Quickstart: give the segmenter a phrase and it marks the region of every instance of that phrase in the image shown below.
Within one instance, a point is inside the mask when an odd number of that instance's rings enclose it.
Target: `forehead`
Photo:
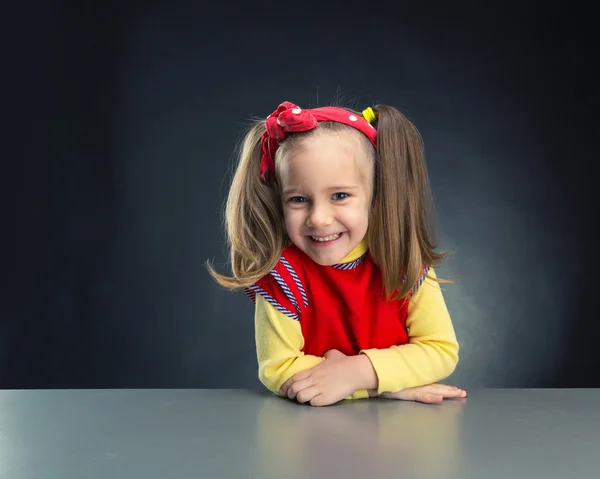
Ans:
[[[333,182],[337,183],[341,181],[355,183],[361,183],[364,176],[364,171],[370,161],[369,155],[355,135],[348,132],[328,132],[312,136],[296,146],[282,163],[280,170],[283,186],[291,185],[296,186],[301,183],[304,187],[308,186],[313,187]]]

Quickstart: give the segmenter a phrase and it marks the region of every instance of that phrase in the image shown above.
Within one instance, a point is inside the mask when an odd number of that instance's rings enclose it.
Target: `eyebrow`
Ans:
[[[335,185],[337,186],[332,186],[325,189],[328,191],[343,191],[354,190],[358,189],[358,186],[340,185]],[[283,191],[284,196],[285,195],[295,193],[299,191],[301,191],[297,188],[288,188]]]
[[[333,186],[328,188],[328,190],[349,190],[358,189],[358,186],[342,185],[338,185],[340,186]]]

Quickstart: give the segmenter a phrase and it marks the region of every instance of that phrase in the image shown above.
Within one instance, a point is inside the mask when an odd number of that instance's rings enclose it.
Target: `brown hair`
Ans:
[[[376,127],[378,134],[376,153],[365,136],[366,148],[370,148],[375,162],[372,209],[369,220],[368,241],[370,255],[381,272],[386,294],[393,299],[405,298],[416,285],[422,273],[423,265],[436,267],[447,254],[443,252],[436,252],[432,216],[434,212],[421,136],[414,125],[398,109],[385,105],[373,106],[377,118]],[[259,120],[249,129],[238,151],[239,158],[225,207],[225,224],[230,252],[232,276],[219,274],[207,263],[210,274],[221,285],[229,289],[246,288],[270,272],[279,260],[282,252],[289,242],[283,226],[283,214],[279,190],[276,182],[271,181],[266,184],[260,181],[261,136],[265,128],[265,120]],[[288,136],[277,151],[275,161],[277,165],[294,145],[318,131],[353,128],[332,122],[323,122],[313,130]]]

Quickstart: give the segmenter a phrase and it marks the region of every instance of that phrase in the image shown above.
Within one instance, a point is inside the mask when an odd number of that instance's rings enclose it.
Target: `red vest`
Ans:
[[[347,355],[357,355],[361,350],[374,348],[383,349],[409,342],[406,326],[408,301],[386,301],[383,282],[379,269],[374,265],[368,252],[351,263],[326,266],[319,265],[294,245],[285,249],[280,260],[271,272],[245,291],[253,301],[256,294],[260,294],[279,311],[293,320],[299,321],[304,339],[303,353],[322,357],[329,349],[337,349]]]

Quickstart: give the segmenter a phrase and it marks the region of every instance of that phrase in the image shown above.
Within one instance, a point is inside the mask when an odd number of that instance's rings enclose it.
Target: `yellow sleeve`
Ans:
[[[280,395],[279,390],[286,381],[298,373],[316,366],[326,359],[321,357],[304,354],[301,350],[304,345],[304,340],[299,322],[287,317],[276,309],[261,296],[257,294],[255,312],[255,336],[257,352],[259,378],[262,384],[273,393]],[[359,390],[346,399],[354,399],[365,398],[369,395],[366,390]]]
[[[417,291],[409,306],[406,326],[409,330],[409,343],[384,349],[372,349],[360,351],[370,358],[378,378],[378,395],[387,392],[396,392],[402,389],[434,383],[443,380],[452,374],[458,362],[459,347],[452,322],[439,283],[427,278]],[[430,278],[437,278],[432,267],[429,272]]]

